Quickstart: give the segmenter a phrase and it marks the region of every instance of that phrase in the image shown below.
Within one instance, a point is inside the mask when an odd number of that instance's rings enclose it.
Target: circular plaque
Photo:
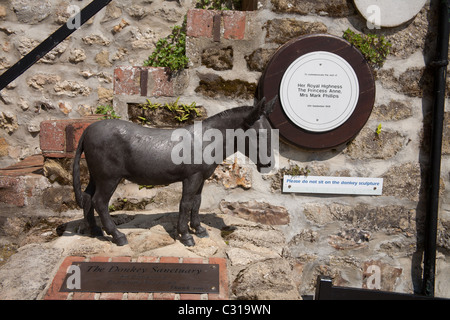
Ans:
[[[303,129],[315,132],[324,132],[337,128],[351,116],[356,106],[359,94],[359,88],[356,75],[349,63],[338,55],[325,51],[317,51],[298,57],[288,68],[282,78],[280,86],[280,98],[283,108],[290,120]]]
[[[370,22],[381,27],[394,27],[399,26],[415,17],[420,11],[425,4],[427,0],[394,0],[396,1],[388,0],[354,0],[354,4],[363,17]]]
[[[362,54],[344,39],[329,35],[310,35],[291,40],[280,48],[272,57],[263,73],[259,85],[259,98],[266,97],[267,102],[278,94],[280,99],[275,104],[274,111],[268,116],[273,127],[279,130],[280,136],[287,142],[303,148],[312,149],[329,149],[350,141],[362,128],[370,116],[375,98],[375,86],[371,69]]]

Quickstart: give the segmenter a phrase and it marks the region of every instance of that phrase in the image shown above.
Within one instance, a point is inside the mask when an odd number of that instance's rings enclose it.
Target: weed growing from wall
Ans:
[[[149,56],[148,60],[144,61],[144,66],[163,67],[170,69],[171,72],[179,71],[187,67],[188,61],[185,48],[186,42],[186,18],[181,26],[175,25],[172,29],[171,34],[165,38],[158,39],[154,52]]]
[[[242,5],[241,4],[241,0],[200,0],[196,3],[195,8],[199,9],[216,10],[241,10]]]
[[[172,33],[167,37],[159,39],[156,45],[154,52],[149,56],[148,60],[144,61],[144,66],[161,67],[167,68],[172,72],[177,72],[187,67],[189,61],[186,55],[186,51],[185,47],[186,43],[186,15],[181,26],[175,25],[172,29]],[[195,8],[199,9],[216,10],[241,10],[241,0],[200,0],[196,3]]]
[[[103,115],[102,119],[119,119],[120,117],[115,112],[112,106],[108,105],[102,105],[98,106],[95,112],[95,114],[99,114]]]
[[[348,41],[353,45],[360,50],[373,69],[378,69],[382,67],[390,51],[392,45],[383,35],[379,36],[372,34],[362,35],[364,34],[357,34],[349,29],[348,29],[343,33],[343,38]]]
[[[176,101],[169,103],[162,104],[151,102],[148,98],[145,104],[140,105],[143,111],[148,110],[164,109],[170,113],[177,122],[182,123],[187,121],[201,116],[202,115],[195,102],[193,102],[190,104],[181,104],[177,101],[179,101],[179,96]],[[137,117],[142,124],[150,124],[152,120],[148,118],[144,112],[142,115]]]

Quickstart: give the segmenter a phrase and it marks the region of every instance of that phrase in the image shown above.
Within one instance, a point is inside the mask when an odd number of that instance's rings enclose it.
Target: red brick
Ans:
[[[222,16],[223,24],[223,35],[224,39],[237,40],[243,40],[245,36],[246,22],[246,11],[223,11],[196,9],[192,9],[188,11],[187,18],[187,35],[193,37],[198,37],[213,38],[214,28],[214,16],[217,15]]]
[[[93,256],[89,258],[89,262],[109,262],[110,258],[109,257],[99,256]]]
[[[175,300],[175,293],[163,293],[155,292],[153,295],[153,300]]]
[[[42,121],[40,125],[40,147],[43,153],[48,152],[63,152],[65,149],[65,128],[68,121],[48,120],[46,121]]]
[[[144,256],[140,256],[137,258],[137,262],[144,262],[151,263],[156,262],[158,261],[158,257],[150,257]]]
[[[174,83],[170,80],[170,76],[165,72],[165,68],[161,67],[146,67],[142,68],[143,72],[147,71],[148,74],[146,88],[147,86],[146,96],[151,96],[155,97],[164,96],[174,96]]]
[[[43,155],[33,155],[17,163],[2,169],[0,169],[0,203],[12,206],[23,207],[27,205],[30,198],[39,193],[37,186],[42,183],[42,175],[41,171],[43,167]]]
[[[217,11],[212,10],[194,9],[190,9],[187,14],[187,36],[196,37],[201,37],[212,38],[213,34],[213,18]]]
[[[74,292],[72,298],[72,300],[94,300],[95,298],[95,293],[93,292]]]
[[[121,66],[114,69],[114,81],[113,85],[114,89],[114,94],[121,95],[121,94],[128,95],[139,95],[141,86],[140,83],[140,74],[141,68],[136,66]]]
[[[201,300],[201,294],[182,293],[180,293],[180,300]]]
[[[71,123],[68,124],[65,129],[67,129],[70,125],[73,132],[73,137],[68,137],[67,134],[67,130],[65,130],[66,134],[66,141],[65,139],[66,144],[65,149],[66,153],[73,152],[74,154],[76,150],[80,139],[84,131],[89,125],[98,120],[98,119],[95,120],[79,121]],[[70,150],[69,148],[69,143],[71,146]],[[72,138],[71,141],[68,140]]]
[[[123,300],[123,297],[124,293],[122,292],[104,292],[100,294],[99,299],[100,300]]]
[[[183,263],[187,263],[202,264],[203,262],[203,258],[194,258],[186,257],[188,258],[183,258]]]
[[[127,298],[129,300],[149,300],[150,293],[146,292],[135,292],[133,293],[128,293]]]
[[[246,13],[243,11],[225,11],[222,13],[223,17],[224,35],[223,35],[225,39],[236,40],[243,40],[245,35],[246,19]]]
[[[159,262],[162,263],[179,263],[179,260],[181,260],[177,257],[161,257]]]
[[[70,292],[61,292],[59,291],[62,285],[66,275],[68,267],[74,262],[82,262],[86,259],[84,257],[70,256],[71,257],[66,257],[60,266],[44,298],[46,300],[66,300]]]
[[[131,257],[127,256],[120,256],[118,257],[113,257],[111,258],[111,262],[131,262]]]
[[[25,187],[19,176],[17,177],[1,176],[0,183],[0,202],[9,205],[21,207],[25,206],[26,202]]]
[[[72,158],[78,145],[79,140],[84,130],[91,124],[99,120],[100,116],[98,115],[82,118],[76,119],[50,120],[42,121],[40,125],[40,147],[42,151],[42,155],[45,157],[67,157]],[[66,133],[69,126],[72,134],[69,138]]]

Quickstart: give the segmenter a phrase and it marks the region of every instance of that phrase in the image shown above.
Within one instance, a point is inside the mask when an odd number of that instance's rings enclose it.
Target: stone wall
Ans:
[[[188,1],[148,1],[128,0],[112,2],[89,22],[0,93],[0,165],[5,166],[34,153],[40,153],[39,136],[40,122],[51,119],[74,119],[91,113],[97,105],[111,103],[122,118],[128,118],[128,104],[144,102],[146,98],[162,102],[176,100],[187,103],[195,102],[204,107],[209,115],[235,106],[252,104],[259,78],[272,53],[289,39],[311,33],[329,33],[340,37],[348,27],[359,32],[384,34],[392,44],[392,51],[383,67],[376,71],[376,99],[371,118],[353,141],[334,150],[317,152],[304,151],[280,142],[280,171],[262,176],[250,165],[241,165],[230,160],[221,165],[205,186],[201,211],[235,215],[262,224],[272,225],[283,232],[282,250],[264,266],[258,251],[250,246],[241,246],[238,260],[232,247],[228,252],[230,263],[241,269],[241,280],[255,268],[271,268],[275,260],[294,271],[300,295],[313,294],[317,274],[332,276],[335,285],[372,288],[376,284],[378,289],[410,293],[420,290],[421,264],[427,183],[429,142],[433,75],[427,65],[433,57],[437,27],[428,3],[415,18],[399,27],[369,30],[351,1],[267,0],[259,2],[258,10],[250,12],[191,10],[195,5]],[[6,69],[66,20],[66,6],[74,3],[82,7],[90,1],[42,1],[12,0],[0,4],[0,68]],[[383,196],[330,196],[281,193],[282,173],[295,165],[308,171],[310,175],[370,177],[384,178]],[[436,280],[436,296],[450,297],[449,271],[450,181],[449,110],[446,106],[445,128],[441,175],[441,202]],[[168,79],[162,70],[142,67],[142,63],[153,50],[157,39],[170,33],[170,26],[181,23],[187,14],[187,52],[190,66],[177,77]],[[137,199],[155,197],[150,205],[173,211],[179,200],[179,185],[147,191],[125,184],[112,198]],[[374,270],[381,274],[380,282],[373,282]],[[381,122],[382,132],[375,138],[375,130]]]
[[[118,65],[142,65],[154,48],[157,40],[170,34],[170,27],[176,24],[181,24],[188,8],[192,6],[191,1],[113,1],[84,25],[1,92],[0,105],[0,143],[0,166],[4,167],[39,151],[39,125],[42,120],[53,119],[78,118],[91,113],[101,104],[112,104],[113,94],[113,68]],[[0,73],[8,68],[68,20],[71,6],[75,5],[82,8],[92,1],[46,0],[37,2],[26,0],[0,1]]]

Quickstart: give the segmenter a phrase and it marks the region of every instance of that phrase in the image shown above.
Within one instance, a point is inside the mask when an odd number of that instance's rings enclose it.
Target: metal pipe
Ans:
[[[437,234],[437,230],[439,203],[440,170],[441,162],[441,156],[443,125],[445,98],[446,80],[448,57],[449,29],[449,0],[439,0],[439,5],[436,7],[438,11],[439,19],[436,53],[435,61],[432,62],[432,66],[436,67],[434,81],[434,97],[430,155],[430,186],[428,196],[428,201],[426,221],[426,229],[424,255],[423,290],[423,294],[427,296],[434,296],[435,284],[435,269]]]

